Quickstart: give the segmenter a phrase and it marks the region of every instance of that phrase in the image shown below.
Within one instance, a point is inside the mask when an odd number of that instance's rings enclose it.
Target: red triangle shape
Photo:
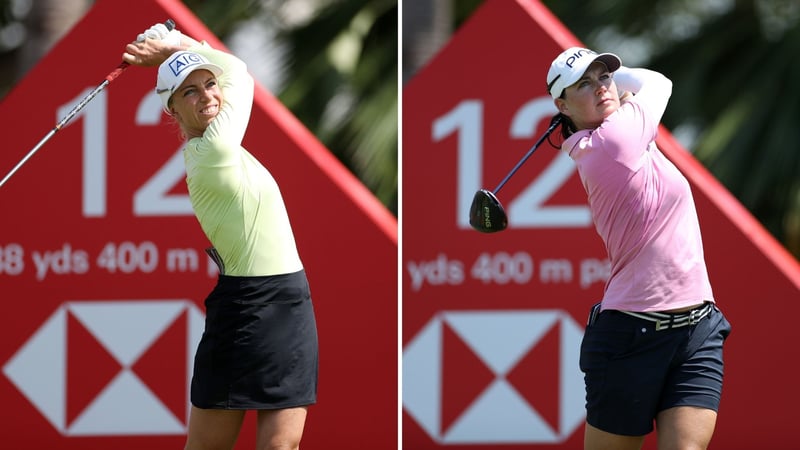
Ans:
[[[69,424],[85,409],[122,369],[120,364],[78,320],[72,313],[67,312],[67,327],[66,396],[66,422]]]
[[[560,322],[557,322],[530,350],[507,375],[507,379],[528,402],[554,430],[559,430],[560,374]]]
[[[132,370],[153,392],[168,409],[180,420],[186,423],[187,388],[187,373],[188,369],[187,354],[187,334],[188,312],[184,311],[176,319],[155,341],[133,365]]]
[[[447,324],[443,322],[442,333],[442,365],[441,432],[444,433],[475,399],[483,391],[495,380],[496,376],[491,370],[461,339]]]
[[[188,188],[186,182],[181,178],[167,191],[166,195],[188,195]]]

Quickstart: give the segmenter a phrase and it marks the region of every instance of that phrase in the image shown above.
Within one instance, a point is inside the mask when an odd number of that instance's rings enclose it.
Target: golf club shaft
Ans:
[[[111,82],[119,76],[130,64],[123,61],[112,71],[105,77],[104,81],[85,97],[60,121],[56,125],[47,135],[16,164],[0,182],[1,187],[58,131],[62,128],[100,92]],[[170,19],[165,22],[165,26],[170,30],[174,29],[175,23]]]
[[[89,94],[80,101],[44,138],[18,162],[16,166],[0,181],[0,187],[23,165],[58,131],[63,127],[90,101],[127,67],[129,63],[123,62],[112,72],[108,75],[104,81]]]
[[[513,168],[492,192],[496,194],[516,172],[538,148],[541,144],[563,120],[560,114],[555,116],[551,122],[549,127],[546,131],[523,157]]]

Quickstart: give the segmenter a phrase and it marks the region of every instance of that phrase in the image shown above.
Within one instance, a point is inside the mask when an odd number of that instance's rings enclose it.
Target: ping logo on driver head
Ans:
[[[587,54],[596,54],[594,51],[586,49],[580,49],[574,53],[566,59],[565,64],[567,67],[572,68],[576,60]]]
[[[484,226],[487,228],[492,228],[492,225],[490,208],[485,204],[483,208],[484,212]]]
[[[169,63],[169,67],[173,75],[177,77],[180,73],[189,68],[206,62],[202,56],[198,54],[190,52],[181,52]]]

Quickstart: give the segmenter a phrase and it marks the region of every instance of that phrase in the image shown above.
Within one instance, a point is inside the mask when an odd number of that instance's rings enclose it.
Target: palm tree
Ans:
[[[340,0],[317,10],[313,18],[305,24],[287,30],[282,34],[289,46],[288,82],[278,96],[282,102],[352,170],[392,212],[397,213],[398,159],[398,51],[398,8],[396,0]]]

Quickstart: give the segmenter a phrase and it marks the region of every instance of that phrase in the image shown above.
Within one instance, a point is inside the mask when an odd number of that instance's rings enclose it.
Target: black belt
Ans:
[[[686,312],[676,313],[646,312],[619,311],[622,313],[655,323],[655,330],[658,331],[662,330],[682,327],[696,324],[709,315],[713,309],[713,303],[706,301],[703,305]]]

